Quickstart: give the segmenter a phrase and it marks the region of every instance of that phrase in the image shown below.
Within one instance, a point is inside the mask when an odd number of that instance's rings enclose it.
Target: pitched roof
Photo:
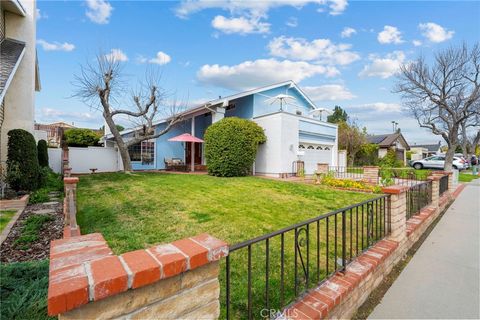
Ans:
[[[441,143],[439,142],[436,144],[416,144],[411,147],[415,147],[423,148],[427,149],[430,152],[434,152],[438,151],[441,145]]]
[[[12,80],[18,66],[23,57],[25,50],[25,44],[26,43],[10,39],[4,39],[0,44],[0,59],[1,63],[0,70],[0,101],[3,99],[10,83]]]
[[[397,132],[397,133],[386,134],[380,135],[368,135],[367,138],[368,141],[373,144],[377,144],[381,147],[389,147],[395,144],[398,139],[401,139],[404,143],[407,149],[407,150],[411,148],[410,147],[401,133]]]

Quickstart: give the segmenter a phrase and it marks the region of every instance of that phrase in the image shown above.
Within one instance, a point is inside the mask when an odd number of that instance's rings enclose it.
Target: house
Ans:
[[[267,142],[259,146],[256,160],[253,169],[256,174],[262,175],[277,176],[294,172],[294,163],[299,160],[304,161],[306,174],[313,174],[317,167],[317,163],[327,163],[331,165],[337,165],[337,126],[320,120],[314,111],[316,107],[310,98],[291,80],[280,83],[247,91],[210,101],[183,112],[183,121],[177,124],[166,134],[153,141],[145,141],[129,148],[132,165],[134,170],[154,170],[165,169],[165,160],[175,158],[186,163],[191,163],[191,147],[190,143],[169,142],[168,139],[184,133],[190,133],[194,136],[202,139],[208,126],[226,117],[237,117],[253,120],[265,130]],[[194,161],[195,165],[206,165],[202,143],[195,144]],[[113,137],[107,134],[105,146],[114,146]],[[136,128],[122,131],[123,136],[135,135]],[[159,121],[156,125],[157,132],[166,126],[166,121]],[[278,98],[289,96],[288,101]]]
[[[396,133],[377,135],[368,135],[367,139],[371,144],[375,144],[379,146],[378,153],[378,158],[383,158],[387,154],[388,150],[392,149],[395,151],[397,160],[403,161],[406,165],[406,151],[411,149],[410,147],[401,133],[402,132],[394,132]]]
[[[415,144],[411,146],[411,150],[413,154],[421,154],[423,158],[419,158],[421,159],[441,153],[441,143],[440,141],[436,144]]]
[[[56,122],[49,124],[43,124],[35,123],[35,130],[45,131],[47,134],[46,140],[49,147],[60,147],[63,135],[66,129],[75,128],[77,127],[64,122]],[[102,134],[103,136],[103,131]]]
[[[39,74],[36,51],[36,1],[2,0],[0,8],[0,111],[0,162],[6,161],[7,151],[7,134],[10,130],[20,128],[28,131],[35,135],[34,126],[34,108],[35,92],[40,90]]]

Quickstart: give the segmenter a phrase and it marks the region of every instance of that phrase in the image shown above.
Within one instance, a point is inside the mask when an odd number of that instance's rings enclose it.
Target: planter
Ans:
[[[29,196],[28,194],[23,196],[19,199],[4,200],[0,200],[0,208],[5,209],[18,209],[23,208],[28,204]]]

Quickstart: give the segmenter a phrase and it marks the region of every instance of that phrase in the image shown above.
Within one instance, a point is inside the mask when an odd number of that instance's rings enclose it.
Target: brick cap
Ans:
[[[409,188],[406,186],[395,185],[391,186],[382,188],[382,192],[388,194],[398,194],[406,192]]]
[[[79,178],[77,177],[65,177],[64,180],[64,184],[77,184],[79,182]]]
[[[55,240],[51,242],[48,300],[48,315],[53,316],[58,315],[79,307],[91,301],[97,301],[118,294],[127,290],[142,287],[202,266],[220,259],[228,255],[229,251],[228,244],[205,233],[170,243],[126,253],[119,256],[112,255],[111,251],[101,234],[96,233]]]

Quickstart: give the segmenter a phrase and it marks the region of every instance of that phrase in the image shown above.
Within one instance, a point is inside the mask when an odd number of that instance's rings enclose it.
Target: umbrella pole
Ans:
[[[195,150],[194,146],[195,142],[192,142],[191,145],[191,171],[194,172],[194,164]]]

